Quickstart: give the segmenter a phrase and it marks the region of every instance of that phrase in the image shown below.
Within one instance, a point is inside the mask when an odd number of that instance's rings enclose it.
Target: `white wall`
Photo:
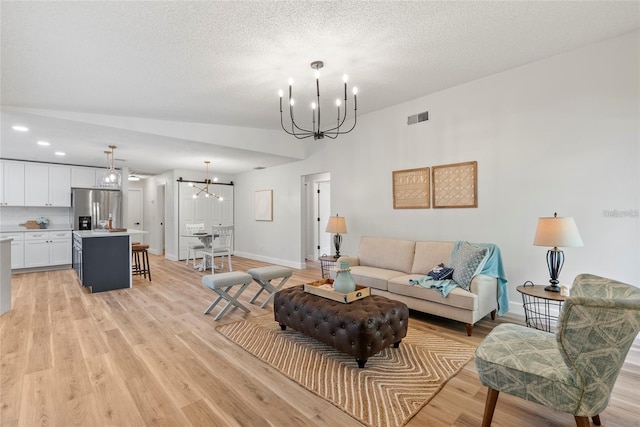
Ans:
[[[360,117],[356,131],[332,141],[315,142],[312,156],[299,162],[236,176],[236,254],[286,265],[303,266],[301,216],[304,205],[301,176],[321,172],[331,172],[333,210],[346,217],[350,233],[344,236],[342,253],[355,254],[362,234],[426,240],[464,240],[496,243],[501,248],[509,283],[511,301],[521,301],[514,287],[528,280],[544,284],[549,279],[545,259],[547,248],[532,246],[538,216],[574,216],[585,244],[584,248],[565,248],[566,263],[560,277],[563,283],[571,282],[577,273],[589,272],[640,285],[640,231],[638,215],[640,192],[639,32],[634,33],[540,61]],[[467,161],[478,160],[478,209],[393,210],[391,171]],[[274,190],[274,221],[260,222],[253,220],[253,192],[265,189]],[[427,110],[431,120],[408,127],[407,116]],[[626,212],[629,216],[607,216],[605,211]],[[366,87],[361,98],[366,104]]]

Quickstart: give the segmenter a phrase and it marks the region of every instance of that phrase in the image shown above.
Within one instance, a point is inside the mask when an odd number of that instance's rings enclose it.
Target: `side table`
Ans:
[[[332,255],[323,255],[319,257],[319,259],[321,264],[321,268],[322,278],[329,278],[329,270],[333,267],[334,267],[336,263],[338,258],[337,258]]]
[[[522,294],[525,317],[527,327],[530,327],[549,332],[552,332],[552,326],[555,326],[563,303],[566,297],[557,292],[545,291],[545,285],[524,284],[517,287],[516,290]]]

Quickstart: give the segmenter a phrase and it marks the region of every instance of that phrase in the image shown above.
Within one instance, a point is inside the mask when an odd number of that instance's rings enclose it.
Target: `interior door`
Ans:
[[[128,189],[128,203],[127,222],[126,224],[127,228],[131,228],[140,230],[144,230],[143,209],[143,193],[141,189]]]
[[[331,255],[331,235],[325,231],[327,226],[328,220],[331,215],[330,196],[330,189],[331,191],[330,181],[317,183],[317,198],[318,236],[318,242],[319,252],[316,257],[326,254]]]

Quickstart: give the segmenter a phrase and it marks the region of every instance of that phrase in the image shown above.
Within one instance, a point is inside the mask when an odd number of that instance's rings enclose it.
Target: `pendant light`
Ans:
[[[112,151],[104,151],[107,156],[107,170],[103,173],[102,180],[102,186],[112,188],[120,188],[122,179],[122,177],[119,171],[115,169],[114,164],[114,150],[118,147],[114,145],[110,145],[109,147]]]

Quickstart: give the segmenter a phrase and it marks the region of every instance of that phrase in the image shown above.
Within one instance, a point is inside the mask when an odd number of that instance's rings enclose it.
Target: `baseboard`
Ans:
[[[268,257],[266,257],[254,254],[234,251],[234,255],[253,260],[258,261],[266,262],[272,264],[279,265],[291,268],[300,269],[305,269],[307,264],[303,263],[298,263],[288,260],[279,259]]]
[[[524,307],[523,309],[522,301],[514,301],[510,300],[509,303],[509,309],[508,313],[515,314],[521,316],[524,320]]]

